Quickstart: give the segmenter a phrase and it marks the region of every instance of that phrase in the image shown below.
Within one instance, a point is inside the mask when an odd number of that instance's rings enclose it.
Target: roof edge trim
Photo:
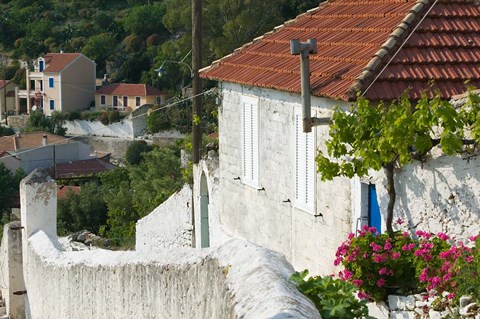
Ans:
[[[394,54],[394,50],[400,45],[400,40],[404,39],[408,36],[408,32],[411,27],[418,19],[428,6],[430,0],[417,0],[416,4],[411,8],[409,12],[396,28],[390,34],[385,42],[369,62],[363,69],[360,75],[356,79],[352,85],[347,91],[348,100],[355,100],[357,92],[362,92],[373,79],[373,75],[381,71],[379,69],[386,56],[390,54]]]

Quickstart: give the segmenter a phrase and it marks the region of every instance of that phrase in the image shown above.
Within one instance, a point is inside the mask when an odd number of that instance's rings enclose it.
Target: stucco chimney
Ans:
[[[48,144],[48,137],[47,135],[43,135],[42,140],[42,145],[45,146]]]

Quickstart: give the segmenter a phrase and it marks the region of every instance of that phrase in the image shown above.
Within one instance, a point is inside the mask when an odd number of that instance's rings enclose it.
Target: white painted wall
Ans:
[[[107,125],[102,124],[100,121],[88,121],[84,120],[66,121],[64,127],[66,128],[69,135],[93,135],[97,136],[120,137],[130,139],[134,138],[135,135],[132,121],[126,119],[121,122],[118,122]]]
[[[267,318],[321,318],[312,302],[302,295],[288,279],[293,271],[292,267],[280,254],[241,240],[232,240],[217,248],[199,249],[180,247],[173,249],[153,252],[131,251],[108,251],[100,249],[88,251],[64,252],[56,236],[55,220],[56,214],[56,186],[44,170],[35,170],[21,182],[22,221],[24,238],[23,245],[24,275],[27,294],[26,310],[27,318],[57,319],[110,318],[248,318],[256,319]]]
[[[195,246],[199,248],[201,247],[201,238],[202,234],[200,205],[201,187],[201,182],[202,174],[205,175],[209,199],[208,211],[209,221],[209,230],[210,246],[218,246],[234,237],[225,227],[226,225],[222,221],[223,213],[222,215],[221,196],[219,178],[220,178],[218,152],[210,151],[206,159],[200,161],[199,165],[194,165],[194,190],[195,224]]]
[[[476,156],[467,161],[457,156],[434,156],[423,163],[415,162],[395,172],[397,199],[394,214],[394,221],[398,218],[409,221],[408,225],[412,228],[424,230],[436,233],[441,231],[462,238],[466,238],[472,235],[477,235],[480,230],[480,161]],[[386,179],[383,172],[372,173],[372,178],[377,186],[377,195],[384,215],[388,202],[388,196],[386,192]]]
[[[25,291],[24,284],[22,262],[22,232],[19,221],[16,221],[3,226],[3,235],[0,252],[0,286],[2,297],[5,303],[6,309],[6,313],[10,319],[25,319],[25,308],[24,295],[20,294],[14,294],[14,292]]]
[[[91,148],[87,144],[80,142],[70,142],[72,143],[54,144],[50,144],[44,147],[39,148],[24,152],[20,151],[17,157],[21,159],[21,166],[27,174],[31,172],[36,168],[40,167],[47,168],[52,166],[56,163],[63,163],[71,161],[90,159]]]
[[[193,228],[191,215],[192,209],[192,191],[189,185],[185,185],[181,190],[173,195],[148,215],[136,222],[136,250],[144,252],[152,251],[177,247],[192,247],[192,232]]]
[[[244,238],[284,254],[297,270],[307,268],[314,274],[328,275],[334,271],[333,263],[336,249],[351,230],[351,207],[350,180],[341,177],[330,182],[322,182],[317,174],[316,181],[316,190],[315,215],[294,207],[294,143],[294,108],[300,106],[300,95],[227,83],[222,83],[222,104],[219,111],[219,188],[221,218],[219,222],[222,228],[235,237]],[[260,187],[265,190],[258,190],[244,184],[235,178],[242,176],[241,149],[241,97],[246,95],[259,97],[259,165]],[[312,98],[313,114],[319,117],[330,116],[333,106],[338,102],[328,99]],[[317,145],[321,148],[328,132],[328,126],[315,128]],[[215,242],[215,231],[212,235]]]

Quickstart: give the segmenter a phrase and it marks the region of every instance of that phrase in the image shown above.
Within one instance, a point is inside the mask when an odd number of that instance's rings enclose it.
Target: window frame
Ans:
[[[259,150],[259,102],[258,98],[250,96],[242,96],[241,103],[241,133],[242,147],[241,151],[242,183],[257,189],[261,189],[260,185]]]
[[[141,106],[141,98],[140,96],[136,96],[135,99],[135,106],[137,107]]]
[[[118,96],[114,95],[112,98],[112,106],[114,107],[118,107]]]
[[[55,111],[55,101],[54,99],[50,99],[49,102],[49,109],[53,111],[54,109]]]
[[[106,105],[106,95],[100,95],[100,105]]]
[[[48,80],[48,87],[50,88],[54,88],[55,86],[54,87],[54,82],[55,82],[53,77],[49,77]]]

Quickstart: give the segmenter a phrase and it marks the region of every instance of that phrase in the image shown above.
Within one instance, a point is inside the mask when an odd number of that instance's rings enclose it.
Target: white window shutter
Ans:
[[[295,111],[295,206],[303,210],[314,213],[315,209],[315,179],[316,175],[315,158],[315,140],[314,127],[311,133],[303,133],[303,118],[301,108],[296,108]]]
[[[258,127],[258,101],[254,98],[244,97],[242,100],[242,145],[243,143],[242,152],[242,167],[243,165],[242,179],[244,183],[253,187],[259,188],[259,166]]]

